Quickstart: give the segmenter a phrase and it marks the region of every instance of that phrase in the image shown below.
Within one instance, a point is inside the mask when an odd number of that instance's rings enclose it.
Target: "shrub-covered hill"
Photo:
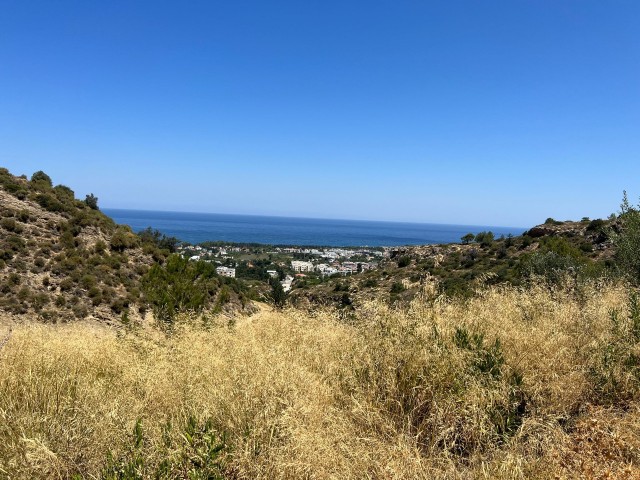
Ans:
[[[561,222],[549,218],[544,224],[536,226],[519,236],[495,238],[490,231],[463,237],[462,242],[455,244],[399,247],[387,250],[385,257],[378,268],[361,274],[345,277],[338,275],[319,285],[307,286],[302,282],[291,293],[291,302],[299,306],[329,305],[350,308],[372,299],[382,299],[392,303],[407,303],[420,291],[425,282],[431,279],[437,280],[443,293],[450,295],[468,297],[482,284],[520,284],[535,276],[543,277],[552,282],[557,282],[569,275],[577,279],[599,276],[615,272],[614,251],[611,235],[620,229],[619,220],[590,220],[586,218],[578,222],[569,221]]]
[[[63,185],[54,186],[49,176],[39,171],[30,178],[14,176],[2,167],[0,171],[0,311],[51,321],[90,317],[103,320],[134,318],[145,313],[147,305],[157,310],[166,299],[154,292],[152,286],[160,280],[169,296],[186,280],[203,288],[180,297],[169,307],[175,309],[200,309],[212,304],[218,309],[244,307],[247,303],[242,285],[230,279],[221,279],[212,268],[193,268],[173,261],[175,268],[168,274],[164,265],[176,242],[149,230],[138,236],[127,226],[119,225],[99,211],[97,198],[91,194],[79,201],[71,189]]]

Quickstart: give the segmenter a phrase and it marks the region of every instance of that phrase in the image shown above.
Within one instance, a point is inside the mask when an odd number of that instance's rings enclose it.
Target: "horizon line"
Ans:
[[[495,225],[482,225],[476,224],[454,223],[421,222],[415,221],[381,220],[373,220],[345,218],[309,217],[302,216],[253,214],[243,213],[200,212],[173,210],[161,210],[143,209],[123,208],[101,207],[102,211],[108,210],[117,211],[131,211],[161,213],[194,214],[203,215],[221,215],[234,216],[257,217],[266,217],[311,220],[329,220],[338,221],[361,222],[371,222],[420,225],[443,225],[486,228],[491,227],[505,229],[521,229],[526,232],[530,227]]]

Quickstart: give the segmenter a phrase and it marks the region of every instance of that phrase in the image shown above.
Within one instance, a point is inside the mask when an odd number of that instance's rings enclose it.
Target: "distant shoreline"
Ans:
[[[468,233],[476,234],[482,231],[493,231],[496,237],[511,234],[515,236],[522,234],[527,229],[515,227],[417,223],[357,220],[317,219],[294,217],[200,213],[113,209],[103,209],[104,213],[110,216],[118,223],[129,225],[135,232],[149,227],[188,243],[216,242],[289,247],[313,247],[374,248],[459,243],[462,236]]]

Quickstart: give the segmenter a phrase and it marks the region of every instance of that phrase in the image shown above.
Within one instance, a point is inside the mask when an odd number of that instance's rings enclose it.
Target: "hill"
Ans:
[[[38,171],[29,179],[0,170],[0,308],[11,315],[11,329],[0,320],[0,478],[204,479],[283,478],[639,478],[640,472],[640,302],[637,290],[624,281],[640,282],[640,210],[626,206],[616,219],[572,222],[547,221],[516,237],[494,239],[490,232],[465,237],[462,244],[388,248],[381,268],[293,290],[290,299],[305,309],[254,307],[245,283],[217,275],[213,262],[191,261],[173,253],[177,241],[150,230],[135,234],[102,214],[93,194],[80,201],[67,186],[54,186],[47,175]],[[148,308],[157,322],[139,322]],[[225,311],[231,320],[213,315]]]
[[[149,307],[158,310],[160,302],[167,301],[152,288],[154,282],[159,282],[173,299],[180,282],[188,281],[190,285],[206,283],[206,294],[197,297],[180,297],[172,308],[202,308],[214,303],[219,311],[249,308],[245,287],[231,279],[218,278],[213,268],[203,265],[195,272],[179,261],[173,261],[174,270],[168,275],[164,265],[175,249],[176,241],[149,229],[138,236],[127,226],[117,224],[98,209],[98,198],[90,194],[83,201],[76,199],[73,190],[63,185],[54,186],[49,176],[38,171],[30,178],[14,176],[4,168],[0,171],[0,310],[13,316],[50,321],[91,318],[103,321],[126,320],[141,320]]]
[[[291,293],[291,301],[298,306],[310,308],[320,305],[329,305],[350,309],[371,299],[383,299],[391,303],[408,303],[419,293],[425,282],[436,280],[441,291],[450,296],[470,297],[480,285],[493,285],[503,283],[519,285],[534,276],[541,276],[555,282],[567,274],[577,277],[598,277],[616,269],[613,260],[614,250],[610,235],[620,229],[619,220],[585,219],[578,222],[570,221],[560,222],[549,218],[545,223],[534,227],[519,236],[495,238],[491,232],[482,232],[475,236],[470,234],[459,244],[413,246],[388,248],[378,268],[358,275],[346,276],[336,275],[326,282],[313,286],[303,285]]]

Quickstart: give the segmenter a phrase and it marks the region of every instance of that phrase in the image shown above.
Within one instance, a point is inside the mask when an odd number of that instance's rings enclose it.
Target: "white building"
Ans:
[[[289,275],[287,275],[285,279],[286,280],[281,281],[281,284],[285,293],[291,290],[293,281],[294,281],[294,278]]]
[[[326,264],[320,264],[316,266],[316,270],[322,274],[323,275],[332,275],[338,272],[338,270],[337,269]]]
[[[216,268],[216,271],[219,275],[232,278],[235,278],[235,268],[231,268],[222,266]]]
[[[309,272],[313,271],[314,267],[312,263],[311,262],[299,261],[293,260],[291,264],[292,269],[296,272]]]
[[[343,269],[352,273],[356,273],[357,271],[357,263],[353,262],[343,262],[342,267],[343,265]]]
[[[272,278],[277,278],[279,276],[277,271],[275,270],[267,270],[267,274]]]

